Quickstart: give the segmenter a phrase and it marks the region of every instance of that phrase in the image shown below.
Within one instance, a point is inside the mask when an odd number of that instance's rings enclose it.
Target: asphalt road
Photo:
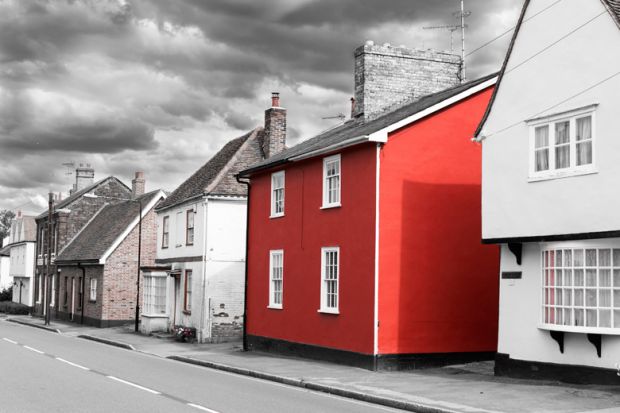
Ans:
[[[197,412],[226,413],[239,412],[264,413],[285,412],[304,413],[333,412],[345,413],[398,412],[397,410],[293,387],[178,362],[150,355],[11,323],[1,320],[0,325],[0,413],[59,412],[104,412],[108,413],[127,412]]]

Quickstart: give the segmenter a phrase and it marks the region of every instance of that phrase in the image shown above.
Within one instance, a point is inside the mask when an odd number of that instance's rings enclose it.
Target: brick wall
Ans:
[[[82,314],[79,298],[80,281],[83,275],[82,270],[76,266],[59,266],[60,270],[58,277],[57,299],[56,303],[57,313],[57,317],[63,319],[70,319],[72,309],[74,310],[74,321],[80,322]],[[84,295],[84,309],[83,313],[86,324],[93,324],[92,320],[101,320],[102,307],[101,292],[101,285],[103,277],[103,265],[85,266]],[[90,279],[97,279],[97,297],[94,302],[90,300]],[[72,299],[75,299],[75,306],[72,308]],[[65,290],[67,299],[65,304]],[[94,325],[100,325],[98,322]]]
[[[419,50],[387,45],[374,45],[371,41],[356,49],[354,53],[355,59],[354,75],[355,79],[355,97],[356,101],[353,116],[362,116],[367,119],[376,117],[388,109],[392,109],[413,99],[445,89],[460,83],[460,76],[461,60],[460,56],[432,50]]]
[[[111,255],[106,262],[104,272],[104,278],[101,288],[103,306],[102,311],[102,319],[107,320],[130,320],[135,318],[136,280],[138,268],[137,258],[138,244],[138,226],[136,226]],[[156,215],[153,209],[143,218],[142,225],[141,266],[153,266],[155,262],[157,241],[157,224]],[[140,284],[140,307],[142,307],[142,297],[143,281],[141,273]]]
[[[124,198],[129,199],[131,196],[131,191],[125,186],[115,179],[109,179],[98,186],[91,192],[101,198],[89,198],[79,197],[64,208],[66,211],[57,212],[54,217],[57,227],[57,254],[70,241],[105,203],[121,202],[110,198]],[[47,232],[43,240],[39,239],[41,229],[47,225],[47,217],[37,220],[37,247],[35,257],[38,257],[39,245],[42,242],[44,254],[47,246],[46,240]],[[34,304],[34,314],[42,315],[42,306]],[[36,270],[39,274],[45,274],[45,266],[36,265],[35,260]],[[53,264],[50,271],[55,273],[57,269]]]

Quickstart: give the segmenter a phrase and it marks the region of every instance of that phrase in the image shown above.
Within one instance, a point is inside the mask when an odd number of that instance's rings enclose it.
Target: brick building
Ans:
[[[137,276],[142,287],[142,274],[138,272],[138,266],[150,268],[155,262],[157,227],[154,206],[166,197],[164,191],[158,190],[143,194],[144,188],[143,172],[138,172],[133,182],[132,199],[102,206],[92,218],[73,239],[60,252],[56,259],[57,272],[53,298],[51,303],[55,310],[56,317],[102,327],[117,325],[135,320],[137,291],[136,286]],[[138,265],[138,252],[140,252],[140,261]],[[139,215],[140,209],[142,217],[141,222]]]
[[[80,165],[76,170],[76,181],[70,191],[70,196],[61,200],[59,196],[54,198],[54,208],[51,226],[51,265],[47,269],[48,239],[47,229],[48,211],[42,213],[35,218],[37,227],[36,234],[36,257],[34,291],[34,306],[33,313],[41,316],[45,314],[43,303],[46,299],[44,292],[47,291],[47,279],[46,274],[54,274],[57,279],[57,268],[55,264],[55,259],[58,252],[63,249],[106,203],[114,203],[131,198],[131,189],[117,178],[110,176],[94,183],[94,170],[89,165],[85,166]]]

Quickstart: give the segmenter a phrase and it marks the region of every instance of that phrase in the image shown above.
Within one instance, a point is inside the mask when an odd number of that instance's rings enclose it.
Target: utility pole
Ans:
[[[46,241],[47,245],[46,250],[47,255],[45,275],[44,279],[46,280],[45,287],[45,291],[44,308],[43,308],[45,319],[45,325],[50,325],[50,306],[52,293],[51,288],[52,279],[53,275],[51,270],[52,236],[52,223],[54,203],[54,194],[51,192],[49,193],[48,206],[47,232]]]
[[[465,57],[465,21],[466,13],[468,17],[472,13],[470,12],[465,12],[464,5],[464,0],[461,0],[460,21],[461,30],[462,34],[462,51],[461,58],[462,56],[461,71],[461,81],[463,84],[466,80]]]
[[[142,198],[137,199],[132,201],[138,203],[139,209],[139,223],[138,246],[138,255],[137,272],[136,285],[137,289],[136,298],[135,321],[135,331],[137,334],[139,327],[139,323],[140,307],[139,303],[140,297],[140,279],[141,271],[140,273],[141,257],[141,249],[142,227]]]

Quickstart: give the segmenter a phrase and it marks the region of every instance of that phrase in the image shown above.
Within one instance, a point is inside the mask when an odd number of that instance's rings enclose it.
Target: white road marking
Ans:
[[[113,380],[129,385],[134,387],[148,392],[154,394],[158,395],[161,394],[160,392],[144,387],[134,383],[129,382],[119,378],[112,376],[105,376]]]
[[[85,370],[91,370],[88,368],[75,363],[69,361],[61,358],[60,357],[56,357],[56,361],[57,360],[75,367]]]
[[[7,338],[4,338],[2,339],[10,343],[15,344],[19,344],[15,341],[11,340]]]
[[[41,354],[45,354],[44,352],[28,346],[24,345],[23,347],[31,351]]]
[[[195,408],[200,410],[212,413],[220,413],[216,411],[205,407],[203,406],[192,403],[187,403],[187,405]]]

